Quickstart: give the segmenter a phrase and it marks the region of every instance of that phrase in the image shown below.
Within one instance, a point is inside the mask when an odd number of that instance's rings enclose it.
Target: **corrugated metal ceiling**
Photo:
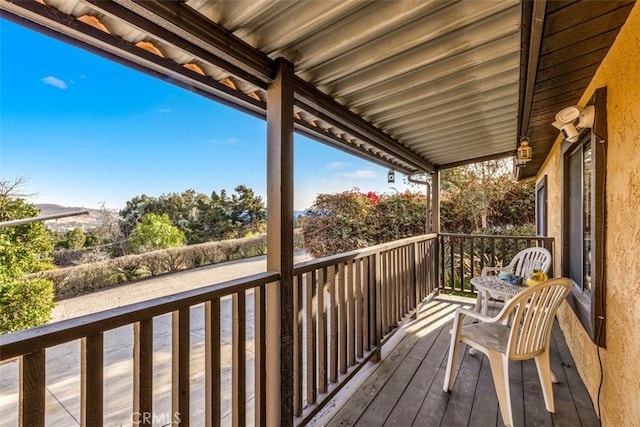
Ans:
[[[265,91],[273,75],[273,60],[281,56],[292,62],[300,82],[295,111],[297,129],[306,135],[405,172],[418,172],[449,164],[513,153],[517,143],[521,42],[521,3],[517,0],[431,1],[357,1],[189,0],[183,3],[133,0],[106,2],[91,0],[45,0],[41,2],[15,2],[1,0],[0,6],[16,20],[35,23],[102,53],[157,75],[168,75],[181,85],[257,115],[264,115]],[[346,108],[342,111],[331,107],[333,101]]]

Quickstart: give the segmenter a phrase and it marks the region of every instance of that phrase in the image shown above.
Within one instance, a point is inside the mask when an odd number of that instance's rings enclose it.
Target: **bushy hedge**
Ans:
[[[235,239],[191,245],[178,248],[173,248],[140,254],[124,256],[99,262],[37,273],[37,277],[43,277],[52,281],[54,285],[56,300],[79,295],[99,289],[135,280],[222,262],[266,254],[266,234],[242,239]],[[301,233],[297,230],[294,234],[294,248],[303,249]]]
[[[0,276],[0,334],[16,331],[29,328],[47,323],[51,317],[51,312],[54,306],[54,287],[52,281],[42,278],[36,278],[28,280],[23,280]]]
[[[312,207],[305,212],[305,216],[299,219],[302,226],[305,248],[313,257],[321,257],[349,251],[424,233],[425,229],[426,203],[423,194],[408,192],[391,194],[363,193],[356,189],[342,193],[318,195]]]

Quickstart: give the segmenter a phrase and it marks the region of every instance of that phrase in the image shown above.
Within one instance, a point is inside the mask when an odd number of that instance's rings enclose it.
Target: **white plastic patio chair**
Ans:
[[[481,271],[481,276],[486,276],[490,273],[498,274],[502,271],[512,272],[516,276],[526,279],[535,270],[540,270],[548,273],[551,266],[552,257],[550,252],[546,249],[542,247],[531,247],[518,252],[507,266],[503,267],[484,267]],[[487,296],[479,292],[477,296],[476,307],[476,311],[479,312],[482,305],[482,299]]]
[[[570,291],[571,281],[566,278],[556,278],[532,286],[508,301],[496,317],[488,317],[468,309],[458,308],[455,314],[447,365],[443,388],[446,393],[453,388],[459,343],[463,342],[487,355],[489,361],[503,421],[508,426],[513,426],[513,421],[509,385],[509,360],[524,360],[534,358],[542,388],[546,409],[550,412],[554,412],[554,405],[549,356],[550,337],[553,323],[557,309]],[[467,316],[480,322],[463,324],[463,319]]]
[[[503,267],[484,267],[481,272],[481,276],[487,276],[489,272],[498,273],[502,271],[510,271],[516,276],[526,278],[535,270],[541,270],[548,274],[551,264],[551,253],[546,249],[542,247],[530,247],[518,252],[507,266]]]

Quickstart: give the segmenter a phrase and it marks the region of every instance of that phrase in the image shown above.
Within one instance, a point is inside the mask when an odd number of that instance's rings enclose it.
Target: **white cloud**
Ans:
[[[366,179],[375,178],[379,175],[374,171],[369,169],[363,169],[361,170],[357,170],[353,172],[340,172],[335,174],[336,177],[341,177],[351,179]]]
[[[334,170],[337,169],[343,169],[350,165],[349,164],[345,162],[338,161],[334,161],[326,165],[325,166],[326,169],[330,169]]]
[[[42,82],[45,84],[64,90],[68,87],[66,83],[63,81],[53,76],[48,76],[40,80]]]

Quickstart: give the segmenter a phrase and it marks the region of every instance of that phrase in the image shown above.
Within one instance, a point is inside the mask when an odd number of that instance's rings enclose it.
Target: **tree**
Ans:
[[[193,244],[238,237],[242,237],[246,234],[263,230],[266,222],[266,209],[261,197],[255,195],[253,190],[243,185],[235,187],[235,193],[230,196],[223,189],[219,194],[214,190],[210,197],[190,189],[180,193],[174,193],[164,194],[157,198],[144,195],[138,196],[127,202],[125,209],[120,211],[122,231],[127,237],[146,214],[151,213],[160,215],[167,214],[172,224],[180,229],[185,235],[188,244]]]
[[[41,221],[21,225],[0,227],[0,333],[4,333],[36,326],[47,322],[50,318],[53,305],[53,283],[45,279],[22,280],[25,274],[46,270],[53,267],[49,256],[53,246],[52,237]],[[21,178],[11,181],[0,179],[0,221],[6,221],[36,217],[39,213],[38,209],[21,198],[22,194],[17,191],[24,182]]]
[[[128,248],[130,252],[138,253],[181,246],[186,241],[184,233],[172,224],[167,214],[158,215],[150,213],[145,215],[140,223],[133,229],[128,244]]]
[[[83,248],[85,244],[86,237],[82,229],[76,226],[72,231],[70,231],[67,239],[68,245],[68,249],[73,250],[78,250]]]
[[[384,194],[380,195],[373,192],[363,193],[356,189],[336,194],[319,194],[311,207],[305,212],[305,216],[300,218],[305,242],[305,249],[315,257],[331,255],[424,233],[425,229],[425,198],[422,194],[408,192],[389,195]]]
[[[27,224],[4,227],[0,227],[0,272],[8,273],[12,277],[20,277],[25,274],[42,271],[52,268],[50,254],[53,247],[53,238],[42,222],[33,222]],[[5,180],[0,180],[0,221],[7,221],[19,219],[36,217],[40,212],[33,204],[29,204],[24,200],[15,196],[15,192],[24,181],[18,180],[11,183]]]
[[[235,189],[236,194],[233,194],[231,200],[231,217],[233,222],[237,225],[239,233],[238,237],[242,237],[247,231],[252,232],[259,231],[260,227],[266,220],[266,210],[265,205],[261,197],[255,195],[253,190],[243,185],[239,185]]]
[[[510,172],[509,159],[489,161],[463,166],[442,171],[441,182],[441,223],[443,231],[457,233],[490,232],[516,226],[531,224],[535,219],[535,189],[532,181],[518,182]]]

